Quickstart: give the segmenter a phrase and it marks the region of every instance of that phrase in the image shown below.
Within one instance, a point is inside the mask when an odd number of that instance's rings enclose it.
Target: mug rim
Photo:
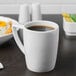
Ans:
[[[59,30],[59,28],[58,24],[52,21],[42,20],[35,20],[37,21],[33,21],[27,22],[24,26],[26,31],[28,31],[38,33],[47,33],[56,31],[58,28]],[[50,23],[55,24],[51,26],[54,26],[54,30],[42,31],[37,31],[31,30],[27,28],[29,26],[27,25],[38,23],[38,22],[41,23],[44,23],[42,22],[49,24],[49,23],[52,24]],[[43,25],[44,25],[45,24],[43,24]],[[49,25],[48,24],[48,26],[49,26]]]

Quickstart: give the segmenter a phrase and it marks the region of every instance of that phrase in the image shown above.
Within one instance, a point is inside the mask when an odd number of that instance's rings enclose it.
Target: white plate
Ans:
[[[67,22],[63,17],[63,29],[66,35],[69,36],[76,36],[76,22]]]
[[[13,37],[13,34],[12,33],[8,34],[0,35],[0,45],[7,41]],[[1,20],[6,22],[11,21],[12,21],[13,24],[17,24],[19,23],[15,20],[7,17],[0,16],[0,22]]]

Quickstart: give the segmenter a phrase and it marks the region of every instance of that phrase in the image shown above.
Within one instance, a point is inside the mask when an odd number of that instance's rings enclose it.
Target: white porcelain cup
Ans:
[[[58,44],[59,38],[59,29],[58,24],[55,23],[50,21],[43,21],[43,20],[41,21],[37,20],[39,21],[35,21],[29,22],[24,25],[13,25],[13,32],[14,38],[17,44],[23,53],[24,53],[27,67],[29,70],[36,72],[47,72],[53,70],[55,66],[57,55]],[[27,28],[27,27],[34,26],[32,25],[36,25],[43,26],[41,25],[47,26],[51,27],[50,26],[54,28],[53,30],[43,31],[34,31]],[[24,42],[23,40],[24,44],[24,45],[22,44],[20,40],[16,29],[18,28],[23,29],[23,34]]]

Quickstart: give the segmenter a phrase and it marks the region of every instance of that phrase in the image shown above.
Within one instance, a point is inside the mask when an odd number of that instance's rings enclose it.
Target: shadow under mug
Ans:
[[[25,56],[26,64],[27,68],[31,71],[38,72],[47,72],[53,70],[55,66],[57,55],[58,44],[59,38],[59,28],[58,24],[54,23],[56,22],[48,21],[41,20],[39,21],[33,21],[29,22],[24,25],[13,25],[13,35],[16,42],[19,47],[24,54]],[[53,30],[45,31],[39,32],[41,31],[33,31],[28,29],[27,27],[33,26],[34,25],[44,25],[54,27],[54,28]],[[17,28],[18,30],[18,28],[23,30],[23,41],[24,45],[22,44],[18,35]]]

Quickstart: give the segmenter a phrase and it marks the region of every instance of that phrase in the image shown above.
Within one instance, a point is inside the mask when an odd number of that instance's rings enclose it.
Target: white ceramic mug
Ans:
[[[42,21],[35,21],[29,22],[22,26],[23,25],[13,25],[13,34],[16,42],[19,47],[24,54],[25,56],[27,68],[32,71],[37,72],[47,72],[53,70],[55,66],[57,55],[58,44],[59,36],[59,29],[58,24],[55,23],[50,21],[44,21],[40,20]],[[39,26],[43,25],[50,26],[54,28],[53,30],[45,31],[33,31],[28,29],[27,27],[33,26],[34,25],[41,25]],[[23,34],[24,42],[23,40],[24,44],[24,45],[22,44],[20,40],[16,29],[18,28],[23,29]]]

